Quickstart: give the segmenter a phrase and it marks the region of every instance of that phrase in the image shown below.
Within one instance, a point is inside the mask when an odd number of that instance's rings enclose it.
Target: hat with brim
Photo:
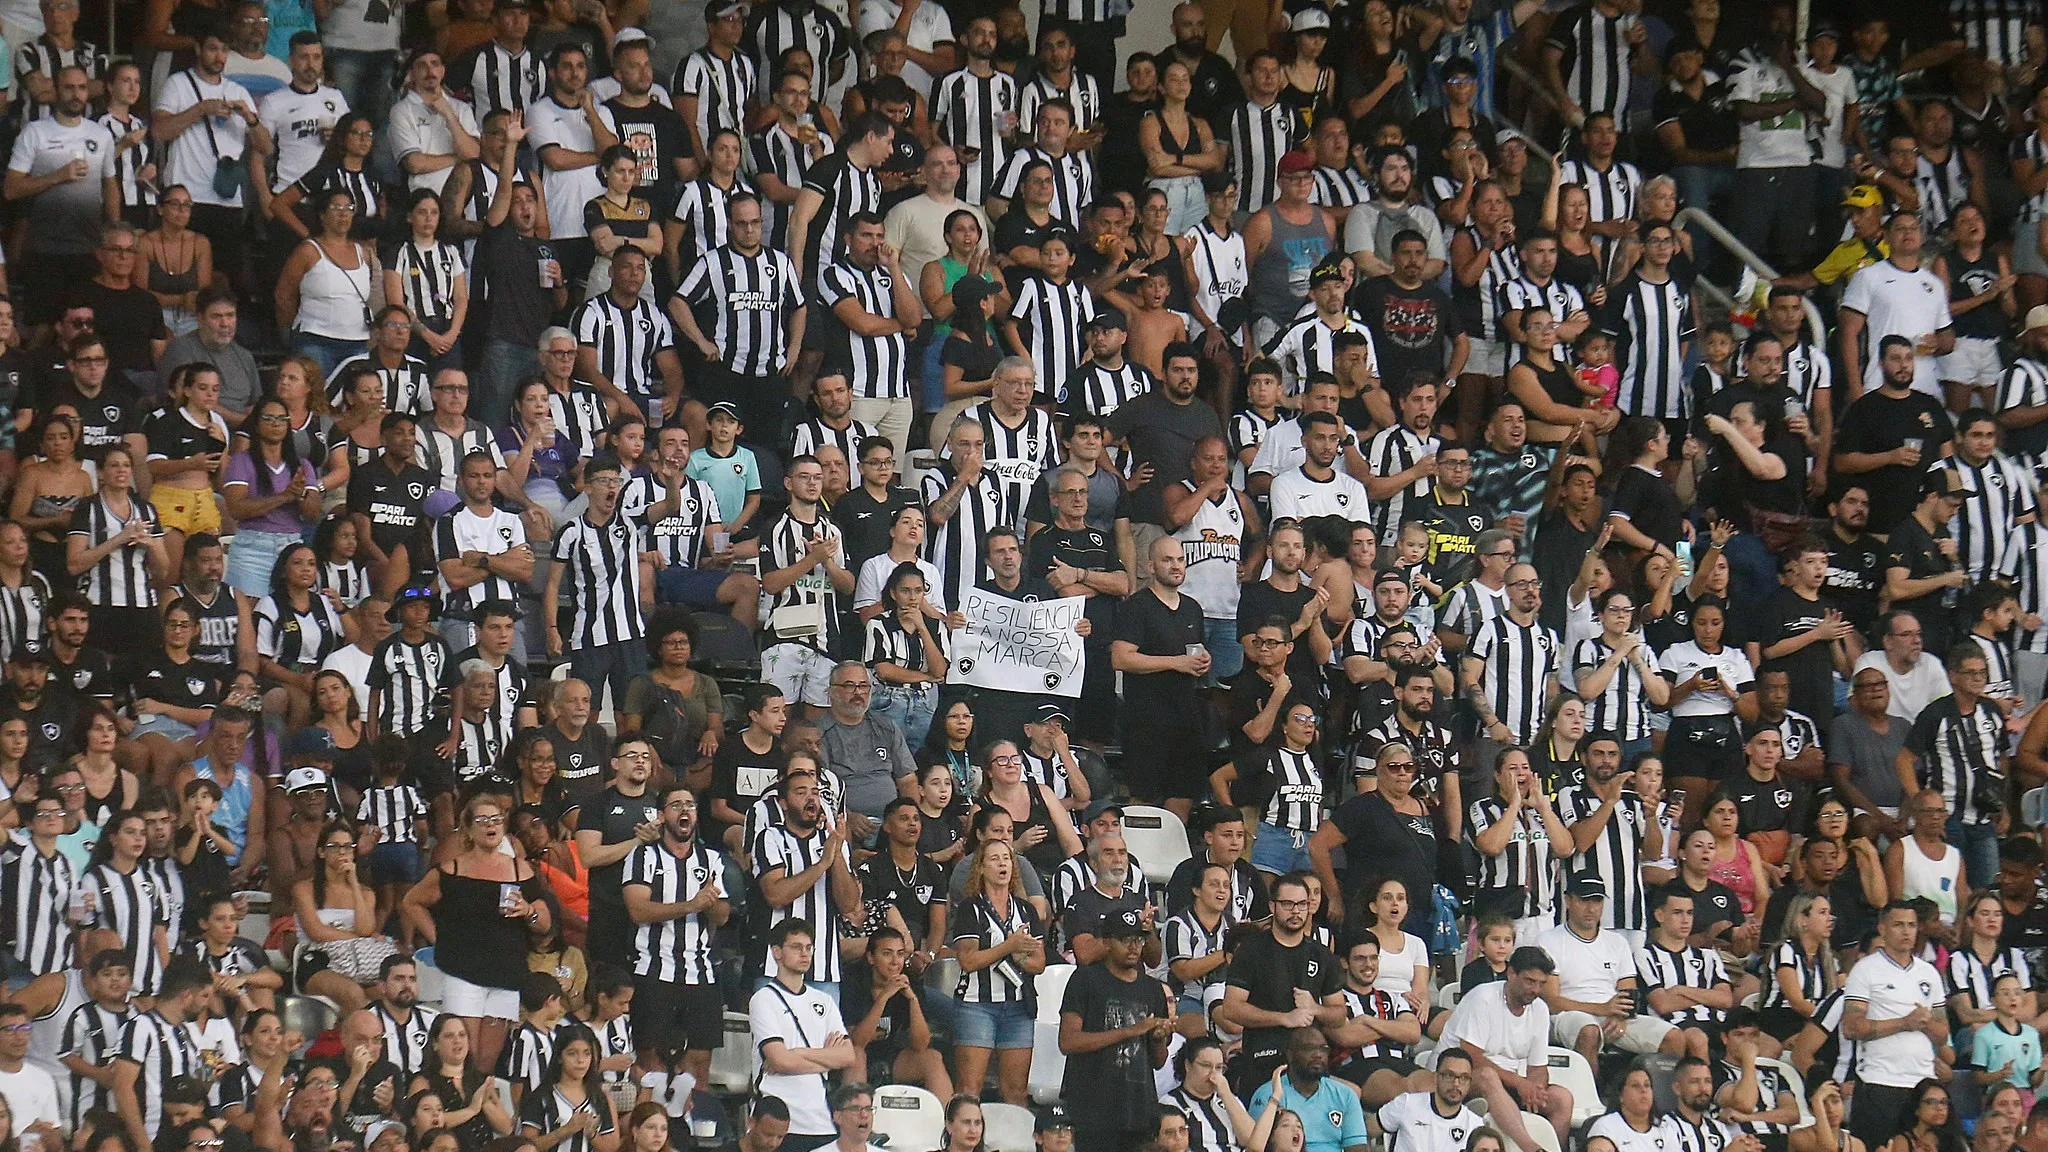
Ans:
[[[409,603],[425,603],[429,610],[429,621],[437,620],[441,612],[438,597],[431,584],[413,583],[406,586],[398,592],[386,614],[387,622],[397,623],[401,621],[402,611]]]
[[[289,795],[317,789],[325,789],[328,785],[329,777],[325,770],[318,767],[307,765],[292,769],[286,776],[285,789]]]

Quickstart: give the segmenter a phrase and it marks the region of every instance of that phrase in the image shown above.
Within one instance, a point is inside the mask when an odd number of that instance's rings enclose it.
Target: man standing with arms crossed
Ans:
[[[1948,1043],[1948,1022],[1941,973],[1915,952],[1918,918],[1910,903],[1897,899],[1885,907],[1880,919],[1878,952],[1860,959],[1843,985],[1844,1008],[1840,1031],[1845,1040],[1856,1042],[1857,1105],[1851,1118],[1851,1131],[1869,1147],[1879,1146],[1916,1122],[1903,1111],[1916,1084],[1935,1075],[1937,1046]]]

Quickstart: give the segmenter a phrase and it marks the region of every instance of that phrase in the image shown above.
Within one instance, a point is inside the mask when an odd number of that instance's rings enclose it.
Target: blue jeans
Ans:
[[[296,352],[310,356],[319,363],[324,377],[331,375],[340,364],[352,357],[364,354],[367,346],[365,341],[343,340],[305,332],[293,332],[293,347]],[[324,386],[324,381],[315,383],[315,387]]]
[[[1204,680],[1204,686],[1211,687],[1228,681],[1242,670],[1245,655],[1237,633],[1236,619],[1205,618],[1204,643],[1212,658],[1211,668]]]
[[[648,664],[646,645],[639,641],[624,641],[599,647],[583,647],[570,650],[568,656],[572,675],[590,687],[593,707],[600,706],[603,684],[610,682],[614,707],[622,705],[627,685],[631,679],[646,672]]]
[[[1964,823],[1961,813],[1951,813],[1945,831],[1946,841],[1961,853],[1970,890],[1981,891],[1989,888],[1995,879],[1998,869],[1998,841],[1994,826],[1990,823]]]
[[[328,47],[324,56],[333,85],[342,92],[351,111],[365,113],[380,129],[385,125],[392,98],[396,67],[396,51],[366,51]]]
[[[1734,185],[1736,172],[1732,166],[1714,165],[1679,165],[1670,170],[1670,174],[1676,183],[1682,207],[1698,207],[1711,212],[1714,199],[1723,198]],[[1702,231],[1689,229],[1694,242],[1694,266],[1702,270],[1708,268],[1718,251],[1717,243]]]
[[[472,401],[469,414],[491,429],[509,423],[513,396],[521,379],[541,373],[536,345],[523,345],[492,339],[486,344],[480,380],[473,382]]]
[[[937,697],[936,685],[894,685],[877,683],[871,703],[871,711],[897,724],[910,748],[922,747],[934,715]]]

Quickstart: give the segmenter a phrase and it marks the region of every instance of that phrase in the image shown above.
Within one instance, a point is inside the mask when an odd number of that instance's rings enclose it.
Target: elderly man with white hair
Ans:
[[[846,660],[834,666],[829,683],[829,711],[818,720],[821,736],[820,754],[827,766],[840,777],[843,790],[843,804],[854,840],[861,843],[873,835],[884,807],[898,795],[915,796],[917,764],[899,726],[870,710],[873,686],[870,670],[860,660]]]

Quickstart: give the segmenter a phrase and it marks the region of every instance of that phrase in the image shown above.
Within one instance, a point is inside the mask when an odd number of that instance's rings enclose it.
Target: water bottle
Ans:
[[[74,925],[84,925],[86,916],[86,905],[85,892],[82,886],[73,885],[68,893],[67,912],[69,922]]]
[[[1674,550],[1676,561],[1677,573],[1673,586],[1678,589],[1688,586],[1692,578],[1693,570],[1693,546],[1690,540],[1680,539],[1676,544]]]

